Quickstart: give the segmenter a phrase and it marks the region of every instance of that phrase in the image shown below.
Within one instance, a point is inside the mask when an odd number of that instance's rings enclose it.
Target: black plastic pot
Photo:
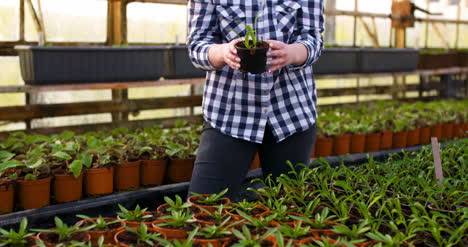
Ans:
[[[184,78],[191,78],[204,77],[206,76],[206,72],[200,69],[194,67],[189,56],[188,50],[187,46],[170,46],[167,51],[164,57],[164,62],[163,77],[171,79]]]
[[[321,55],[319,59],[313,66],[313,70],[315,74],[336,74],[357,73],[359,68],[359,59],[360,51],[359,49],[345,48],[327,48],[323,50]]]
[[[360,72],[365,73],[392,72],[413,71],[417,69],[419,53],[418,49],[361,49],[360,68]]]
[[[20,64],[22,76],[26,84],[35,85],[100,82],[133,81],[154,80],[159,79],[162,73],[163,61],[164,52],[168,49],[165,47],[48,47],[26,46],[16,46],[20,59]]]
[[[259,74],[265,72],[266,70],[267,55],[266,54],[269,48],[269,44],[265,42],[261,42],[257,44],[257,48],[252,49],[246,48],[243,42],[240,42],[235,45],[237,51],[237,55],[241,58],[240,65],[240,71],[245,73],[248,72],[254,74]]]

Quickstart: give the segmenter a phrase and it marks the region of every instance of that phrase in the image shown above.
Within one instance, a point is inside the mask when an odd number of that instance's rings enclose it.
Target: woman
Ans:
[[[243,180],[256,153],[258,151],[264,176],[271,174],[274,178],[291,170],[285,161],[308,164],[310,158],[315,137],[316,105],[316,89],[311,65],[318,59],[323,45],[321,33],[323,29],[323,0],[191,0],[189,4],[190,16],[188,44],[190,56],[195,66],[207,71],[202,108],[205,121],[189,191],[197,193],[217,193],[228,187],[228,197],[235,200]],[[246,25],[254,26],[254,19],[258,13],[257,38],[269,42],[270,48],[268,55],[268,71],[262,74],[245,74],[239,71],[240,63],[234,45],[240,40],[237,33],[244,35]]]

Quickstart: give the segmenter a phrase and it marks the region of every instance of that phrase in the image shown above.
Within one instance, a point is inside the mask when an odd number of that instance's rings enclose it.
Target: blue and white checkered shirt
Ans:
[[[190,57],[195,66],[207,71],[202,107],[205,120],[213,127],[230,136],[261,144],[264,134],[266,123],[270,125],[275,137],[278,142],[295,133],[307,130],[312,127],[317,118],[316,106],[316,88],[313,76],[312,65],[319,57],[323,46],[322,38],[323,24],[323,0],[191,0],[189,4],[190,15],[188,44]],[[226,66],[221,69],[215,69],[208,59],[208,51],[211,45],[226,43],[238,37],[237,33],[244,36],[246,24],[253,26],[255,17],[260,10],[257,31],[257,37],[262,40],[279,40],[288,44],[295,43],[302,43],[307,47],[308,57],[305,63],[300,66],[290,65],[272,73],[252,74],[246,74]]]

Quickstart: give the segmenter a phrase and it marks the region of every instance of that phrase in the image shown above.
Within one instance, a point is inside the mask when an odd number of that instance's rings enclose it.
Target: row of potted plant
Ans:
[[[12,134],[9,138],[0,144],[0,214],[12,212],[14,204],[20,209],[40,208],[49,204],[51,195],[55,202],[61,203],[80,200],[83,194],[90,196],[108,194],[117,191],[135,189],[141,186],[158,185],[164,183],[182,182],[190,180],[196,149],[198,145],[200,127],[188,127],[182,120],[174,129],[150,128],[131,132],[126,129],[116,129],[109,133],[88,133],[84,135],[75,135],[71,132],[64,132],[59,135],[50,136],[36,135],[27,135],[21,132]]]
[[[442,149],[441,155],[445,176],[442,185],[437,186],[437,180],[433,177],[432,152],[428,146],[419,152],[395,155],[385,162],[377,163],[372,160],[359,167],[331,167],[321,158],[317,167],[295,170],[274,180],[269,177],[264,180],[256,180],[265,186],[258,189],[249,188],[259,196],[257,201],[232,202],[227,198],[223,197],[227,190],[211,195],[194,194],[186,201],[177,196],[173,198],[165,197],[166,204],[160,205],[152,211],[138,207],[129,210],[119,205],[120,209],[115,218],[79,216],[80,221],[70,227],[56,217],[54,229],[36,229],[37,235],[27,232],[26,221],[21,224],[19,231],[0,229],[0,242],[12,246],[207,246],[464,246],[468,243],[466,218],[468,195],[466,191],[466,167],[468,140],[461,140]]]
[[[395,148],[401,148],[430,143],[430,137],[436,137],[440,140],[464,137],[468,130],[468,113],[466,109],[468,104],[467,100],[457,101],[450,100],[446,101],[408,103],[388,102],[379,102],[375,104],[350,108],[342,108],[324,109],[319,113],[317,138],[313,157],[324,157],[332,155],[343,155],[349,153],[375,152],[381,150]]]
[[[419,56],[418,69],[433,69],[453,67],[468,67],[468,49],[446,50],[428,50],[422,50]]]

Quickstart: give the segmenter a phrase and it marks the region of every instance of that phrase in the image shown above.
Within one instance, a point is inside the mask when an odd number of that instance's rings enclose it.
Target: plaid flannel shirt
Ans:
[[[323,47],[322,37],[323,25],[323,0],[191,0],[189,4],[189,35],[187,43],[192,62],[196,67],[207,71],[202,107],[204,119],[213,127],[230,136],[261,144],[264,135],[264,131],[267,123],[271,126],[274,136],[278,142],[295,133],[304,131],[313,126],[317,118],[316,105],[316,88],[313,76],[312,64],[317,60]],[[279,40],[288,44],[301,43],[307,48],[308,56],[304,64],[300,66],[290,65],[271,73],[267,72],[256,75],[248,73],[243,73],[226,66],[221,69],[215,69],[208,59],[208,51],[211,45],[226,43],[238,37],[237,33],[245,36],[245,24],[252,25],[258,12],[257,36],[263,40]]]

